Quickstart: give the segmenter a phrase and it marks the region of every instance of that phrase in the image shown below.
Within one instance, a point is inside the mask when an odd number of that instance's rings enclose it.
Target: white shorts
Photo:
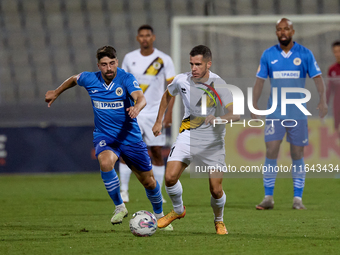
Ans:
[[[215,166],[225,167],[225,151],[223,142],[217,145],[207,144],[201,141],[197,141],[197,142],[190,138],[190,131],[185,131],[180,133],[177,138],[171,149],[168,157],[168,161],[179,161],[184,163],[188,165],[191,163],[198,166]]]
[[[142,135],[143,139],[147,146],[165,146],[166,142],[165,128],[163,131],[162,129],[162,134],[156,137],[154,135],[152,131],[152,129],[156,120],[157,116],[155,115],[138,115],[137,117],[137,121],[139,125]]]

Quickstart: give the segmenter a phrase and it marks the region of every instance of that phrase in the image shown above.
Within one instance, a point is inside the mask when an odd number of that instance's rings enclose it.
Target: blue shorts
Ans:
[[[112,151],[119,157],[121,156],[130,168],[130,170],[133,165],[138,171],[144,171],[142,172],[150,171],[152,168],[151,160],[149,156],[146,144],[142,141],[133,144],[127,145],[122,144],[117,142],[110,142],[111,139],[104,136],[99,138],[93,141],[95,149],[95,154],[97,158],[102,151],[108,150]]]
[[[273,141],[278,140],[282,140],[285,134],[287,133],[286,141],[290,143],[297,146],[308,146],[308,125],[307,120],[299,120],[293,121],[287,120],[282,123],[282,120],[278,121],[277,119],[276,121],[266,120],[265,133],[265,142]]]

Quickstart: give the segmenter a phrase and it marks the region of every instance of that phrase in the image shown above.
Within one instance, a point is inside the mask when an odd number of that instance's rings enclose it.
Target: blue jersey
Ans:
[[[269,119],[307,119],[307,117],[299,108],[292,104],[286,104],[286,115],[281,115],[281,87],[292,87],[305,88],[305,81],[308,72],[309,78],[314,78],[315,76],[322,75],[320,69],[311,51],[298,43],[294,42],[294,45],[287,54],[280,48],[280,44],[275,45],[265,50],[261,58],[259,67],[256,76],[259,78],[265,79],[269,76],[272,89],[275,87],[278,89],[278,104],[276,110],[271,114],[266,117]],[[305,94],[301,93],[287,93],[286,97],[291,99],[298,98],[305,98]],[[267,105],[267,109],[271,108],[272,104],[272,94],[271,92]],[[306,104],[304,103],[304,107],[306,108]]]
[[[116,76],[108,86],[102,77],[101,72],[84,72],[79,75],[77,79],[78,85],[83,86],[88,92],[91,98],[93,108],[95,129],[93,133],[94,141],[104,135],[112,139],[110,142],[118,142],[122,144],[130,144],[142,141],[142,137],[136,118],[130,118],[126,109],[134,105],[134,101],[131,95],[132,92],[137,91],[142,91],[133,75],[124,71],[123,69],[117,68],[117,72]]]

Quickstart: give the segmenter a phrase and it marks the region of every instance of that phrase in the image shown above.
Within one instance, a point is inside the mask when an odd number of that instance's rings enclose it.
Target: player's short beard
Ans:
[[[141,45],[142,48],[146,50],[150,48],[152,46],[147,42],[144,44],[143,42]]]
[[[105,77],[108,81],[112,81],[113,80],[115,76],[115,72],[112,72],[113,76],[112,74],[112,78],[109,78],[107,75],[107,73],[104,75]]]
[[[206,68],[203,74],[200,79],[204,79],[203,78],[206,74],[208,70],[207,68]]]
[[[286,39],[288,40],[282,41],[279,39],[280,44],[284,46],[290,45],[288,44],[291,42],[292,38],[291,37],[289,38]]]
[[[193,81],[196,83],[203,82],[204,83],[205,82],[204,77],[209,70],[207,67],[206,69],[202,75],[200,76],[202,77],[197,78],[193,78]]]

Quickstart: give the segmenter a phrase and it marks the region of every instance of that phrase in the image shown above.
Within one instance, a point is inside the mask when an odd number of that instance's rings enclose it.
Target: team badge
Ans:
[[[161,64],[158,62],[154,62],[153,65],[153,67],[157,70],[161,68]]]
[[[135,88],[140,88],[139,83],[136,81],[134,81],[133,84]]]
[[[123,89],[120,87],[118,87],[115,92],[116,92],[117,96],[121,96],[123,93]]]
[[[259,73],[261,69],[261,65],[259,65],[257,71],[257,73]]]
[[[293,61],[293,63],[297,66],[299,66],[301,63],[301,59],[299,58],[295,58]]]
[[[315,60],[314,64],[317,71],[321,71],[316,61]]]

